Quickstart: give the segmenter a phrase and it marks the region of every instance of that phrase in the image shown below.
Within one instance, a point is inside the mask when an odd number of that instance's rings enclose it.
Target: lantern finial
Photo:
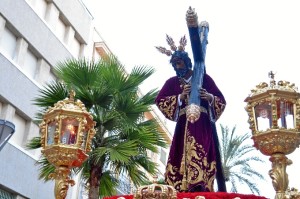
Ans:
[[[70,95],[70,101],[74,102],[74,99],[76,94],[74,90],[70,90],[69,97]]]
[[[275,73],[272,72],[274,71],[270,71],[268,74],[269,78],[271,79],[270,82],[270,87],[274,87],[276,83],[275,78],[274,80]]]

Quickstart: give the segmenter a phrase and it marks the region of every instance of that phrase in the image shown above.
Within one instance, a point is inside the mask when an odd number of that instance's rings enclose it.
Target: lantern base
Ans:
[[[62,145],[53,145],[47,147],[42,151],[47,158],[50,163],[57,166],[57,165],[61,165],[70,167],[80,167],[84,161],[88,158],[88,155],[84,153],[82,149],[73,147],[72,146]]]
[[[300,142],[300,132],[290,131],[286,129],[271,129],[265,132],[253,135],[252,138],[254,141],[254,146],[259,150],[265,155],[270,156],[275,153],[281,153],[287,155],[291,153],[299,146]]]

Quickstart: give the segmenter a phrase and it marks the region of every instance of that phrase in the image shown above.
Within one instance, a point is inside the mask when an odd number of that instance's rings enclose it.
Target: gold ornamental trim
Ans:
[[[133,199],[153,199],[155,198],[160,199],[158,198],[165,199],[177,199],[177,192],[176,190],[173,186],[161,184],[157,184],[157,182],[152,183],[154,184],[142,186],[138,188],[136,192],[135,191]]]
[[[184,108],[180,109],[179,114],[179,116],[181,116],[187,113],[186,112],[187,107]],[[207,109],[201,106],[199,108],[201,113],[202,112],[208,114],[208,113]]]
[[[276,83],[274,80],[272,84],[271,82],[270,85],[265,82],[263,82],[257,85],[256,86],[255,88],[251,90],[251,92],[250,96],[258,95],[258,94],[271,91],[272,90],[277,90],[281,91],[292,92],[297,93],[298,91],[298,87],[296,87],[294,83],[290,83],[289,81],[280,80],[276,85]]]
[[[273,129],[264,133],[253,135],[252,138],[254,141],[254,146],[264,154],[269,156],[275,153],[279,153],[288,154],[292,153],[299,145],[300,143],[300,134],[297,132],[291,131],[287,131],[284,129],[279,129],[277,130]]]
[[[43,152],[47,158],[50,163],[56,165],[72,167],[80,167],[85,160],[87,159],[88,155],[83,152],[83,150],[75,147],[68,146],[54,145],[43,150]]]
[[[285,194],[286,199],[300,199],[300,193],[297,188],[291,187],[293,188],[288,188]]]
[[[78,99],[76,100],[74,99],[75,93],[74,91],[70,91],[70,95],[69,99],[68,97],[62,100],[55,103],[53,107],[49,107],[45,113],[44,115],[45,119],[46,119],[56,114],[58,113],[56,112],[61,112],[67,115],[73,115],[71,116],[77,115],[79,116],[84,115],[89,121],[93,121],[93,117],[92,116],[87,110],[84,104]],[[94,122],[92,122],[93,124],[94,127]]]
[[[194,123],[200,118],[201,110],[201,106],[199,106],[195,104],[191,104],[186,107],[186,112],[187,120],[192,123]]]

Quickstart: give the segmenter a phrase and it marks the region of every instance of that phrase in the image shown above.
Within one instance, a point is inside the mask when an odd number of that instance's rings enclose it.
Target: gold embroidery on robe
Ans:
[[[176,111],[177,103],[177,96],[175,95],[171,96],[170,96],[160,100],[160,103],[159,101],[158,106],[159,108],[166,117],[171,120],[174,120],[175,117],[174,112]]]
[[[166,168],[166,172],[165,175],[166,183],[169,185],[173,186],[174,188],[179,187],[180,187],[181,181],[182,180],[177,180],[176,182],[176,175],[178,172],[178,168],[176,166],[172,166],[169,162]]]
[[[187,170],[187,181],[190,186],[195,185],[201,183],[210,191],[214,191],[213,186],[216,170],[216,162],[214,161],[210,163],[208,162],[206,157],[206,153],[201,145],[196,142],[194,137],[188,135],[186,144],[187,150],[187,156],[186,160]],[[165,175],[168,184],[174,186],[178,190],[180,190],[180,186],[182,182],[182,177],[186,168],[182,168],[185,164],[182,161],[180,169],[175,166],[173,166],[169,163],[167,166]],[[180,175],[180,179],[175,179]],[[185,161],[183,156],[181,160]]]
[[[214,105],[216,115],[215,115],[217,120],[218,119],[219,119],[225,108],[225,104],[223,103],[222,102],[219,97],[215,96]]]

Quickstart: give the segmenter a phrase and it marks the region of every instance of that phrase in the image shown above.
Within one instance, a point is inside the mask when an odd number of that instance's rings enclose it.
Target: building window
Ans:
[[[166,152],[162,149],[161,150],[160,156],[160,160],[165,166],[167,161],[167,156]]]
[[[35,1],[37,0],[28,0],[28,1],[31,6],[40,17],[40,18],[44,19],[45,18],[45,14],[47,9],[47,2],[43,0]]]
[[[9,192],[4,190],[1,188],[0,189],[0,199],[14,199],[17,197],[15,195]]]
[[[66,27],[67,27],[65,23],[59,18],[59,19],[57,23],[56,29],[55,31],[59,39],[64,42],[65,40]]]
[[[72,54],[76,57],[80,57],[80,53],[81,43],[77,40],[75,36],[74,36],[71,41],[71,44],[70,49]]]
[[[13,58],[15,51],[17,40],[16,36],[8,29],[7,30],[6,26],[3,32],[3,35],[1,36],[0,45],[0,49],[3,53],[6,56],[10,59],[14,59]]]
[[[26,55],[25,54],[25,59],[24,66],[21,67],[24,69],[24,73],[25,73],[32,79],[34,79],[36,73],[37,63],[38,60],[36,56],[28,49]]]
[[[12,121],[15,125],[17,127],[15,132],[11,138],[10,137],[10,142],[18,146],[24,146],[23,139],[24,141],[24,137],[27,137],[29,133],[30,132],[26,132],[26,122],[27,122],[24,118],[19,115],[15,113]]]

